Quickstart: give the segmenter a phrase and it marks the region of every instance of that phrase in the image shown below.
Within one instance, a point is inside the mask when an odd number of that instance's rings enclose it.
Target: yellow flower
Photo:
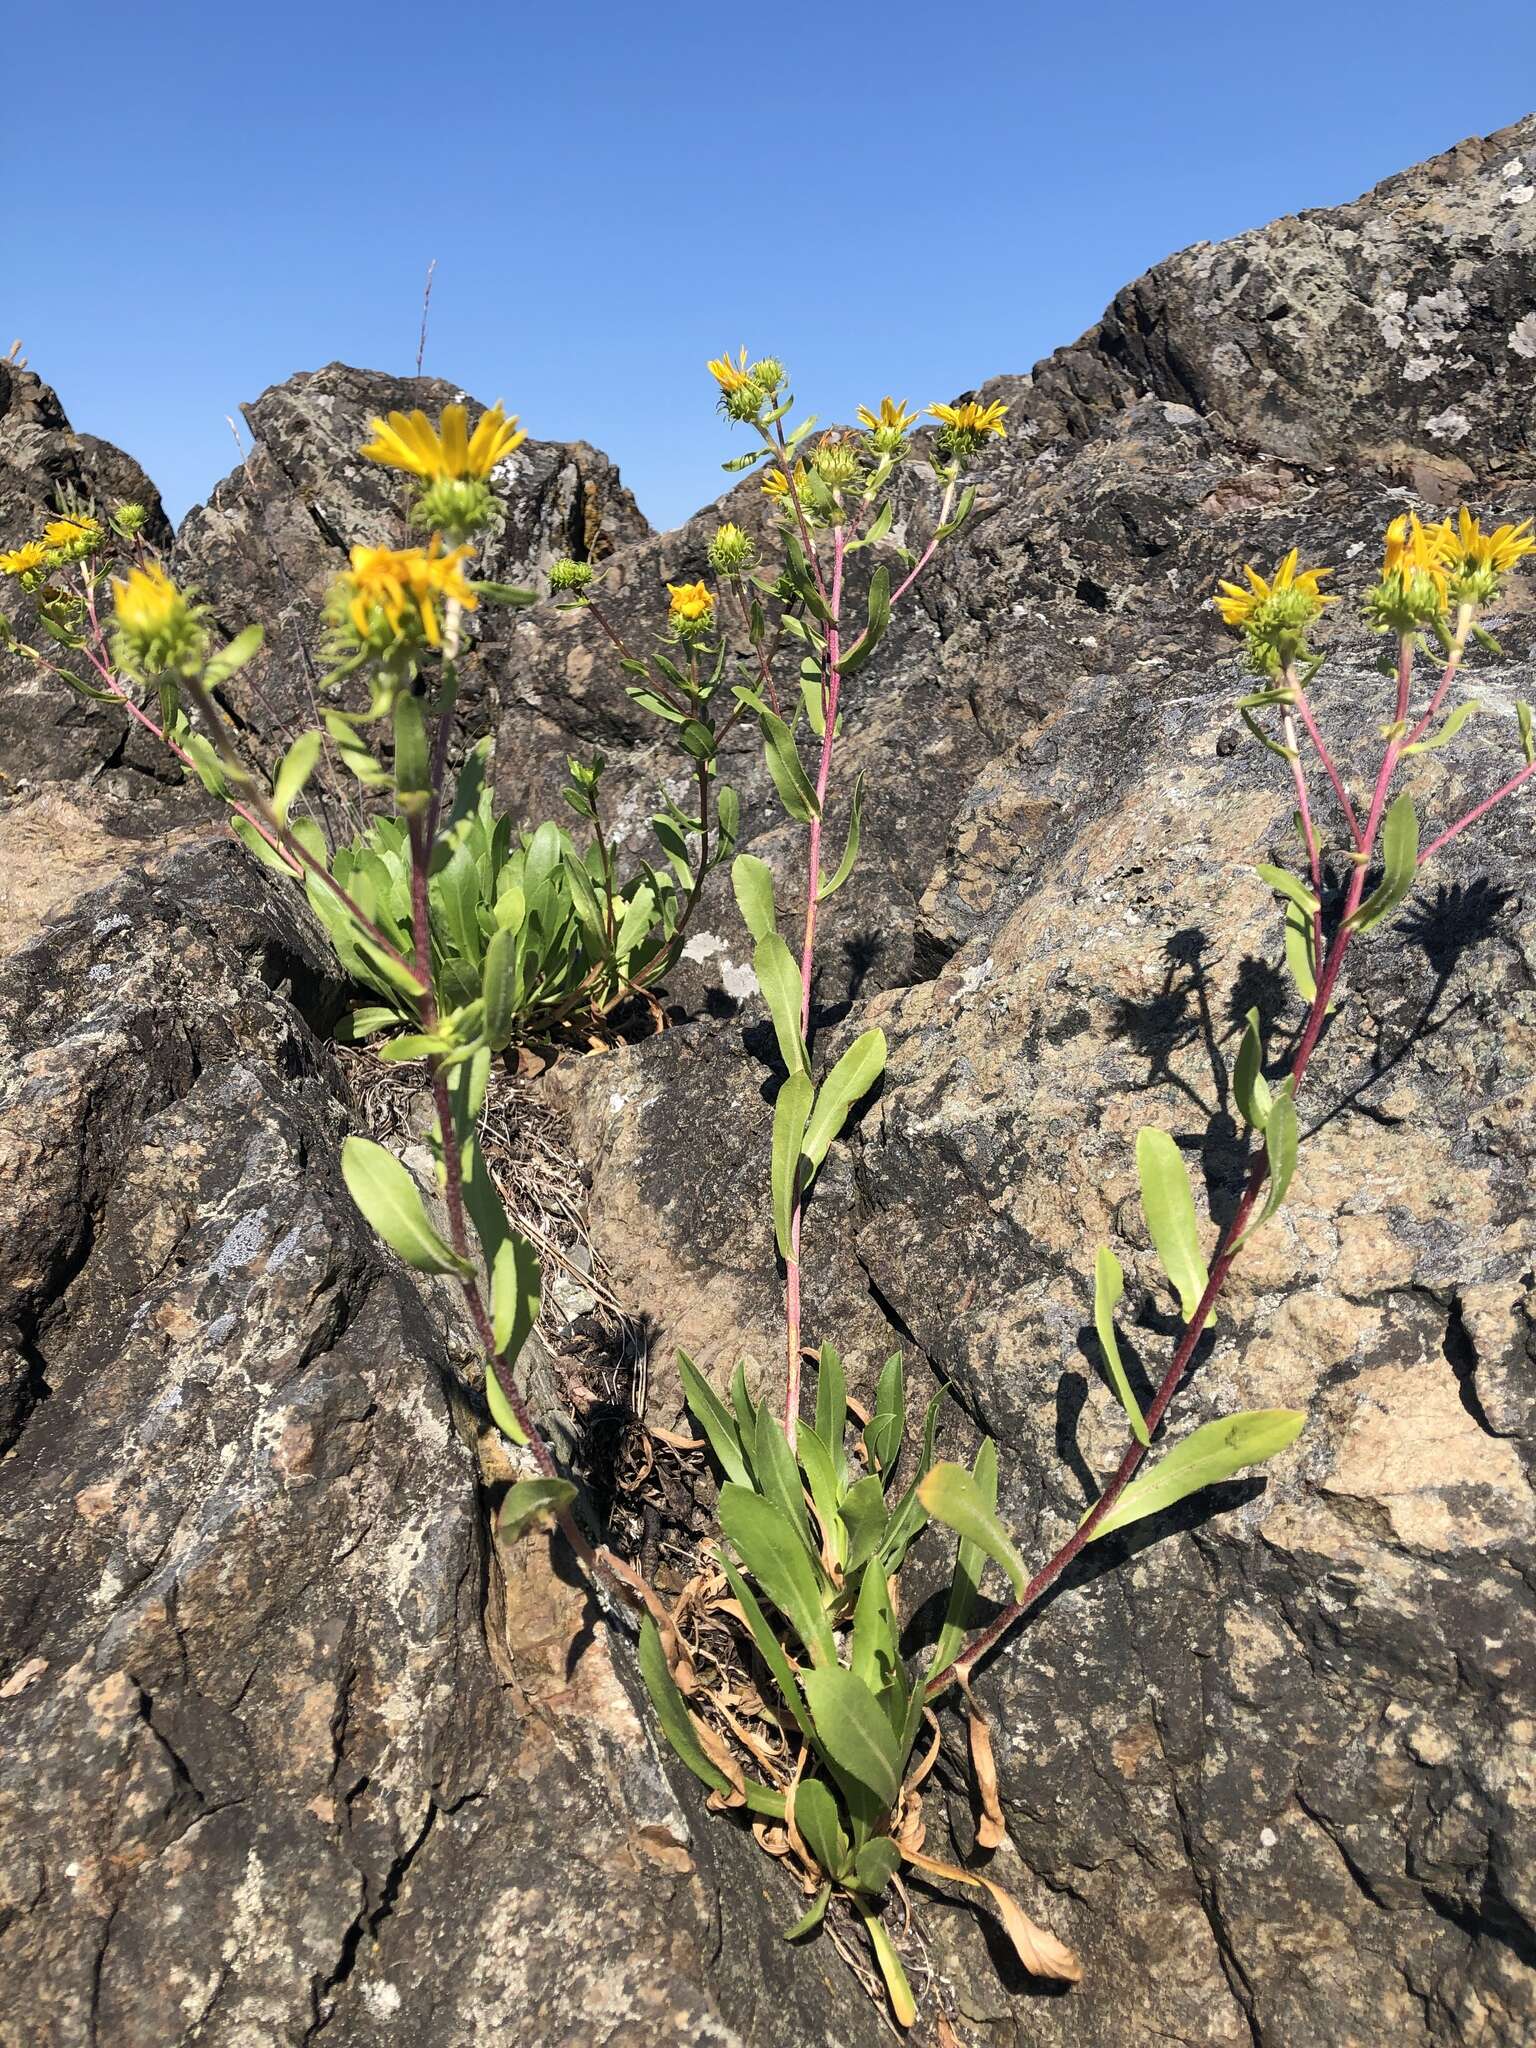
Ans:
[[[1490,571],[1496,576],[1506,573],[1527,554],[1536,552],[1536,537],[1531,534],[1532,521],[1527,519],[1518,526],[1506,524],[1484,534],[1478,520],[1462,506],[1456,524],[1448,519],[1432,531],[1438,544],[1441,560],[1458,573]]]
[[[482,479],[526,439],[526,431],[518,429],[517,416],[507,418],[499,401],[477,421],[473,434],[467,433],[467,410],[462,404],[445,406],[438,430],[419,409],[407,415],[392,411],[386,420],[376,417],[370,422],[374,438],[360,450],[365,458],[415,475],[430,483],[452,480]]]
[[[905,400],[899,402],[886,395],[881,401],[878,414],[863,406],[858,407],[858,420],[872,432],[882,429],[902,434],[921,417],[917,412],[907,413]]]
[[[1293,549],[1279,565],[1272,580],[1266,580],[1250,563],[1244,570],[1250,589],[1223,580],[1213,601],[1227,626],[1240,629],[1249,625],[1261,607],[1277,598],[1288,599],[1293,592],[1310,601],[1314,617],[1324,604],[1336,602],[1337,598],[1322,595],[1318,587],[1320,580],[1333,574],[1332,569],[1320,567],[1297,571],[1298,550]]]
[[[103,529],[97,520],[89,514],[63,516],[50,522],[43,530],[42,543],[58,564],[79,560],[100,546],[104,538]]]
[[[0,556],[0,572],[19,577],[35,571],[47,564],[48,551],[40,541],[28,541],[12,552]]]
[[[975,401],[968,401],[957,406],[938,404],[929,406],[928,411],[947,425],[954,434],[976,436],[989,432],[1006,439],[1006,430],[1001,423],[1010,407],[1005,403],[996,400],[983,405]]]
[[[762,481],[761,488],[765,494],[778,498],[788,498],[791,483],[783,470],[776,466],[771,468]],[[794,482],[797,493],[803,487],[806,473],[803,461],[797,461],[794,466]]]
[[[681,586],[667,585],[670,595],[670,616],[674,624],[682,631],[696,631],[707,627],[712,620],[715,599],[703,580]]]
[[[435,541],[428,549],[415,548],[402,550],[356,546],[351,549],[346,611],[360,640],[368,639],[377,612],[396,635],[419,622],[424,639],[433,647],[442,644],[437,600],[455,600],[467,609],[474,609],[478,600],[459,567],[470,549],[463,546],[442,554]]]
[[[740,350],[738,362],[733,363],[728,350],[718,359],[711,359],[707,365],[709,371],[727,396],[743,389],[753,382],[747,368],[748,352],[744,345]]]
[[[126,579],[113,578],[114,628],[113,651],[120,665],[146,681],[172,669],[195,674],[207,645],[202,609],[180,590],[157,564],[131,568]]]

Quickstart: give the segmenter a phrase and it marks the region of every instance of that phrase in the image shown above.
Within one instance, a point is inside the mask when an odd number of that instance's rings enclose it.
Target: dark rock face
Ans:
[[[1,1240],[9,1352],[0,1383],[6,1658],[0,1672],[0,2042],[482,2042],[873,2042],[879,2022],[829,1951],[777,1942],[793,1904],[755,1848],[656,1765],[623,1648],[535,1544],[503,1557],[484,1536],[496,1467],[455,1379],[457,1328],[372,1249],[334,1170],[347,1110],[316,1032],[340,995],[297,910],[221,849],[126,877],[8,963]],[[885,1087],[823,1171],[807,1226],[812,1334],[842,1342],[865,1385],[894,1344],[956,1389],[943,1443],[1000,1438],[1007,1517],[1027,1553],[1048,1555],[1120,1448],[1089,1339],[1093,1248],[1110,1242],[1127,1268],[1124,1336],[1149,1375],[1167,1358],[1169,1323],[1134,1204],[1134,1133],[1151,1121],[1186,1141],[1203,1208],[1223,1216],[1237,1169],[1224,1070],[1250,1003],[1278,1045],[1296,1014],[1256,861],[1286,856],[1289,798],[1231,711],[1238,666],[1207,601],[1215,578],[1298,545],[1358,587],[1393,513],[1460,495],[1503,518],[1536,512],[1536,119],[1403,174],[1360,201],[1177,256],[1125,291],[1093,331],[1034,370],[983,387],[1013,406],[974,521],[851,695],[845,761],[870,781],[865,859],[829,916],[817,1061],[876,1021],[892,1041]],[[999,1970],[970,1913],[924,1902],[928,1952],[966,2048],[1104,2048],[1149,2039],[1238,2048],[1521,2048],[1536,2035],[1536,1340],[1536,927],[1528,799],[1438,862],[1407,915],[1354,951],[1347,1000],[1308,1082],[1302,1165],[1284,1212],[1251,1242],[1177,1427],[1241,1406],[1305,1406],[1307,1431],[1276,1468],[1103,1545],[983,1673],[1013,1843],[999,1873],[1086,1961],[1084,1984],[1051,1998]],[[765,1205],[771,1072],[736,914],[722,885],[693,937],[680,1030],[553,1073],[591,1174],[593,1231],[626,1301],[653,1322],[652,1419],[673,1420],[672,1341],[723,1375],[743,1351],[774,1375],[780,1338]],[[369,413],[457,394],[333,367],[271,391],[250,413],[257,451],[182,530],[177,559],[230,627],[263,618],[273,651],[237,707],[261,747],[304,698],[315,604],[346,543],[401,538],[394,486],[354,455]],[[548,812],[567,751],[603,745],[626,839],[639,839],[661,762],[590,617],[544,612],[483,618],[469,698],[509,800]],[[601,456],[527,443],[494,576],[523,581],[557,550],[603,557],[620,628],[642,637],[673,581],[699,574],[716,513],[652,537]],[[1530,576],[1495,623],[1509,659],[1471,682],[1488,708],[1411,782],[1435,818],[1495,786],[1517,758],[1513,700],[1536,696]],[[1369,637],[1338,607],[1317,703],[1330,731],[1371,733],[1384,715]],[[786,841],[753,746],[732,754],[750,844],[774,859]],[[972,1840],[965,1759],[954,1745],[938,1774],[958,1850]],[[751,482],[722,504],[760,525]]]

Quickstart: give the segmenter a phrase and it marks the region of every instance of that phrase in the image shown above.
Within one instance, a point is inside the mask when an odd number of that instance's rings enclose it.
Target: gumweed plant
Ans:
[[[1107,1246],[1096,1254],[1094,1325],[1129,1435],[1120,1462],[1070,1537],[1032,1571],[999,1518],[997,1447],[984,1439],[970,1468],[934,1458],[941,1392],[910,1448],[904,1359],[887,1359],[867,1411],[852,1400],[837,1344],[804,1328],[801,1279],[808,1205],[820,1167],[886,1066],[884,1034],[866,1030],[829,1066],[818,1057],[811,996],[824,913],[859,859],[863,793],[838,781],[846,693],[878,650],[896,609],[973,511],[970,468],[1007,426],[1001,402],[930,407],[934,428],[889,396],[844,433],[797,421],[783,364],[741,353],[709,364],[724,414],[753,438],[727,470],[756,469],[778,533],[773,564],[735,521],[721,524],[708,548],[709,577],[668,586],[659,645],[641,654],[618,633],[591,563],[559,562],[549,578],[556,603],[589,608],[615,645],[632,699],[670,731],[692,768],[692,808],[666,800],[652,822],[665,858],[621,885],[598,801],[602,759],[572,763],[567,803],[590,830],[585,853],[551,822],[521,836],[491,808],[481,747],[448,786],[458,661],[469,614],[532,597],[473,576],[475,546],[499,515],[490,474],[522,437],[497,406],[470,431],[463,407],[376,421],[365,455],[411,477],[419,546],[355,549],[327,598],[336,681],[360,680],[368,700],[296,738],[268,782],[241,760],[216,693],[261,646],[259,626],[216,649],[206,611],[145,548],[143,508],[69,504],[0,565],[31,599],[52,651],[21,649],[78,692],[121,707],[228,804],[233,830],[259,860],[303,884],[345,964],[378,1000],[353,1017],[355,1036],[404,1027],[382,1050],[424,1065],[442,1229],[403,1163],[367,1138],[346,1139],[341,1169],[360,1212],[403,1261],[458,1288],[482,1356],[487,1411],[535,1469],[509,1487],[498,1515],[504,1540],[553,1518],[599,1588],[641,1607],[640,1666],[663,1733],[717,1808],[739,1812],[799,1885],[803,1906],[787,1938],[861,1931],[899,2024],[917,2011],[892,1924],[906,1875],[984,1889],[1026,1969],[1072,1982],[1078,1960],[989,1876],[928,1854],[922,1789],[940,1750],[935,1704],[954,1687],[966,1704],[983,1852],[1005,1838],[988,1725],[970,1690],[973,1671],[1089,1544],[1269,1457],[1294,1440],[1304,1417],[1291,1409],[1226,1415],[1165,1445],[1160,1437],[1242,1245],[1280,1209],[1297,1166],[1297,1100],[1358,940],[1397,912],[1434,855],[1536,776],[1532,712],[1517,706],[1521,760],[1502,784],[1425,840],[1402,764],[1451,743],[1479,703],[1454,691],[1471,649],[1499,653],[1479,621],[1536,541],[1530,527],[1396,518],[1364,610],[1385,644],[1391,699],[1374,780],[1355,792],[1313,713],[1313,626],[1336,599],[1293,549],[1269,576],[1250,566],[1214,598],[1257,684],[1238,701],[1245,724],[1283,765],[1295,803],[1299,864],[1257,870],[1279,899],[1285,961],[1307,1008],[1278,1074],[1250,1011],[1233,1062],[1232,1093],[1250,1136],[1242,1196],[1208,1252],[1181,1154],[1167,1131],[1144,1128],[1135,1146],[1143,1214],[1184,1323],[1152,1402],[1142,1411],[1121,1361],[1114,1320],[1124,1276]],[[804,894],[784,912],[770,865],[739,853],[731,875],[780,1060],[766,1183],[786,1310],[781,1398],[754,1400],[739,1362],[721,1392],[686,1354],[678,1360],[686,1402],[719,1469],[719,1541],[672,1603],[577,1523],[574,1493],[535,1426],[512,1370],[539,1310],[539,1261],[508,1218],[478,1145],[494,1061],[534,1019],[541,1029],[660,983],[711,871],[736,851],[740,804],[717,774],[720,743],[740,720],[755,722],[778,803],[804,837]],[[920,1670],[901,1655],[902,1575],[914,1540],[933,1521],[956,1535],[944,1624]],[[378,807],[364,834],[334,851],[297,807],[328,746]],[[901,471],[925,472],[933,499],[921,548],[896,539],[893,489]],[[1006,1577],[1012,1598],[981,1628],[975,1619],[989,1563]],[[871,550],[864,600],[850,601],[850,562]],[[1349,872],[1341,900],[1324,891],[1325,857]],[[1415,688],[1426,655],[1441,663],[1427,691]],[[827,834],[837,812],[842,848],[833,867]],[[816,1376],[809,1414],[801,1390],[808,1359]]]

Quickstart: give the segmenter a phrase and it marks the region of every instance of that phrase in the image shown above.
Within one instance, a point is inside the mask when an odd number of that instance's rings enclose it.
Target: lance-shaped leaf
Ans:
[[[1396,798],[1388,809],[1382,832],[1383,877],[1377,887],[1347,920],[1347,928],[1359,932],[1368,930],[1391,914],[1410,894],[1416,879],[1419,841],[1418,824],[1411,797],[1405,790]]]
[[[817,1929],[823,1921],[832,1892],[831,1882],[826,1882],[819,1888],[803,1916],[783,1932],[783,1940],[793,1941],[801,1938]]]
[[[707,1380],[686,1352],[678,1349],[676,1356],[688,1410],[703,1431],[717,1460],[729,1479],[744,1487],[751,1487],[751,1477],[736,1423]]]
[[[820,807],[815,791],[804,770],[790,729],[774,712],[764,709],[759,714],[759,724],[763,735],[767,765],[786,812],[796,821],[805,822],[818,815]]]
[[[648,1614],[642,1624],[637,1655],[642,1677],[669,1744],[690,1770],[712,1790],[729,1795],[733,1789],[731,1781],[705,1753],[697,1728],[667,1664],[658,1629]],[[741,1773],[742,1787],[749,1809],[776,1818],[784,1817],[784,1796]]]
[[[792,1072],[779,1091],[774,1108],[771,1154],[771,1189],[773,1218],[778,1249],[787,1264],[793,1259],[792,1230],[794,1206],[800,1190],[800,1177],[804,1163],[802,1146],[813,1097],[812,1083],[804,1072]]]
[[[814,1731],[795,1673],[783,1648],[750,1587],[728,1557],[721,1551],[718,1561],[741,1608],[755,1645],[776,1685],[783,1705],[808,1742],[813,1739]]]
[[[768,1403],[764,1402],[756,1414],[752,1462],[757,1488],[761,1495],[780,1509],[811,1557],[816,1555],[798,1462],[788,1443],[785,1432]]]
[[[875,1028],[862,1033],[840,1057],[816,1093],[814,1105],[804,1129],[803,1151],[813,1171],[822,1163],[832,1142],[839,1135],[854,1105],[874,1086],[883,1072],[888,1050],[883,1030]]]
[[[868,1473],[849,1488],[841,1503],[840,1514],[847,1534],[846,1575],[850,1580],[877,1550],[886,1535],[888,1516],[881,1479],[876,1473]]]
[[[857,1891],[876,1897],[884,1891],[899,1867],[902,1856],[894,1841],[887,1835],[880,1835],[862,1844],[854,1857],[854,1880]]]
[[[766,1595],[793,1626],[812,1662],[822,1666],[836,1664],[836,1650],[824,1609],[818,1572],[802,1539],[781,1509],[747,1486],[728,1482],[721,1490],[718,1509],[722,1530]]]
[[[864,773],[861,769],[856,775],[852,792],[849,831],[842,858],[834,875],[820,884],[817,901],[824,901],[835,893],[849,877],[857,859],[861,843]]]
[[[407,814],[425,809],[430,793],[429,752],[420,700],[404,690],[396,699],[393,722],[395,786],[400,810]]]
[[[841,1825],[836,1798],[830,1788],[819,1779],[802,1778],[792,1794],[794,1825],[819,1867],[828,1878],[841,1879],[848,1865],[850,1852],[848,1836]]]
[[[498,1533],[503,1541],[514,1542],[538,1521],[552,1518],[575,1498],[575,1487],[571,1482],[558,1478],[540,1476],[520,1480],[512,1485],[504,1499],[498,1519]]]
[[[265,629],[259,625],[250,625],[245,628],[208,663],[203,676],[204,684],[210,692],[215,691],[252,660],[262,647]]]
[[[885,1570],[893,1574],[898,1571],[908,1549],[928,1520],[917,1490],[922,1479],[932,1467],[937,1417],[948,1389],[941,1387],[930,1401],[925,1418],[922,1448],[915,1477],[891,1513],[887,1528],[881,1540],[880,1554]]]
[[[1470,718],[1484,708],[1481,700],[1469,699],[1456,706],[1446,719],[1439,731],[1432,736],[1403,747],[1402,758],[1429,751],[1437,750],[1451,741]]]
[[[1190,1321],[1208,1283],[1208,1274],[1199,1243],[1194,1197],[1183,1160],[1171,1135],[1155,1127],[1146,1127],[1138,1134],[1137,1161],[1144,1215],[1164,1270],[1179,1296],[1185,1321]]]
[[[272,803],[277,815],[286,822],[293,805],[311,778],[323,745],[323,737],[319,730],[311,729],[300,733],[284,756],[274,777]]]
[[[515,1444],[526,1445],[529,1440],[501,1385],[494,1367],[487,1361],[485,1388],[488,1410],[495,1425]]]
[[[405,1167],[381,1145],[353,1135],[344,1141],[342,1152],[342,1175],[354,1202],[375,1231],[409,1266],[427,1273],[468,1272],[468,1262],[459,1259],[428,1221],[418,1187]]]
[[[1536,732],[1533,732],[1533,719],[1531,706],[1523,700],[1517,700],[1516,707],[1517,718],[1523,756],[1527,765],[1536,760]]]
[[[1259,864],[1254,871],[1269,885],[1310,917],[1319,909],[1319,900],[1313,891],[1297,877],[1284,868],[1268,864]]]
[[[782,1058],[791,1075],[808,1071],[809,1062],[801,1027],[803,989],[799,970],[787,945],[778,932],[771,932],[757,942],[754,952],[754,968],[760,989],[769,1009]]]
[[[1136,1439],[1145,1447],[1150,1439],[1142,1412],[1124,1369],[1112,1315],[1123,1294],[1123,1271],[1117,1258],[1108,1247],[1101,1247],[1096,1256],[1094,1313],[1095,1327],[1114,1389],[1125,1411]]]
[[[742,916],[755,943],[777,932],[772,871],[766,862],[751,854],[741,854],[733,861],[731,872],[733,891]]]
[[[510,1041],[516,1024],[514,969],[517,950],[517,935],[509,926],[499,925],[487,942],[482,977],[483,1029],[487,1043],[493,1051],[503,1051]]]
[[[834,1661],[802,1674],[802,1686],[820,1744],[839,1783],[868,1792],[884,1812],[893,1808],[899,1795],[901,1778],[896,1738],[876,1698],[858,1677]]]
[[[1263,1131],[1273,1098],[1263,1075],[1263,1048],[1260,1017],[1257,1008],[1250,1008],[1233,1070],[1233,1094],[1240,1114],[1248,1126]]]
[[[961,1465],[945,1461],[936,1464],[919,1487],[919,1497],[931,1516],[949,1527],[1000,1565],[1007,1573],[1017,1598],[1022,1595],[1028,1576],[1023,1560],[1004,1529],[978,1480]]]
[[[1294,903],[1288,903],[1284,910],[1284,940],[1287,965],[1302,1000],[1309,1004],[1317,997],[1317,963],[1315,926],[1313,918]]]
[[[1278,1409],[1240,1413],[1203,1425],[1164,1454],[1152,1468],[1133,1478],[1093,1532],[1095,1539],[1167,1508],[1202,1488],[1232,1476],[1246,1467],[1263,1461],[1292,1443],[1306,1419],[1303,1411]]]
[[[916,2016],[916,2004],[901,1961],[875,1904],[861,1894],[854,1894],[854,1903],[864,1923],[890,2002],[893,2016],[901,2029],[911,2028]]]
[[[816,1397],[815,1426],[831,1457],[840,1485],[846,1481],[847,1465],[844,1442],[847,1419],[846,1381],[840,1355],[830,1344],[823,1344],[820,1350]]]
[[[864,1432],[864,1442],[873,1466],[883,1480],[888,1482],[900,1456],[905,1430],[906,1411],[903,1358],[899,1351],[887,1359],[877,1383],[873,1415]]]
[[[1299,1129],[1293,1093],[1288,1085],[1281,1089],[1274,1099],[1264,1133],[1268,1167],[1268,1183],[1266,1201],[1261,1213],[1245,1229],[1233,1252],[1274,1215],[1283,1202],[1296,1167],[1299,1145]]]
[[[958,1545],[947,1610],[927,1676],[929,1680],[947,1667],[962,1649],[979,1600],[979,1589],[987,1553],[983,1545],[962,1534]],[[994,1440],[985,1437],[977,1451],[972,1470],[973,1483],[984,1512],[995,1518],[997,1498],[997,1455]]]
[[[865,630],[858,640],[840,656],[839,671],[845,677],[850,676],[863,666],[880,642],[889,624],[891,613],[890,578],[889,569],[882,563],[872,575],[868,599],[867,622]]]
[[[497,1356],[515,1362],[539,1314],[542,1274],[534,1244],[514,1230],[509,1230],[495,1253],[491,1277],[491,1313]]]
[[[796,1451],[824,1537],[826,1549],[839,1568],[845,1564],[847,1551],[846,1533],[840,1512],[841,1484],[832,1456],[818,1430],[802,1421],[797,1432]]]

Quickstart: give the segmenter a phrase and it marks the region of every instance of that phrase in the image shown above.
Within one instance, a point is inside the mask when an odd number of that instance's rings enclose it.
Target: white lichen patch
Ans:
[[[1524,315],[1508,336],[1508,347],[1517,355],[1528,360],[1536,360],[1536,311]]]
[[[723,989],[733,1000],[742,1001],[749,997],[756,988],[756,979],[752,967],[732,961],[728,956],[727,942],[714,934],[702,932],[693,934],[682,950],[682,957],[702,964],[718,955],[720,959],[720,976]]]
[[[1461,409],[1453,406],[1436,415],[1432,415],[1423,422],[1425,431],[1434,438],[1459,443],[1472,429],[1472,423]]]

